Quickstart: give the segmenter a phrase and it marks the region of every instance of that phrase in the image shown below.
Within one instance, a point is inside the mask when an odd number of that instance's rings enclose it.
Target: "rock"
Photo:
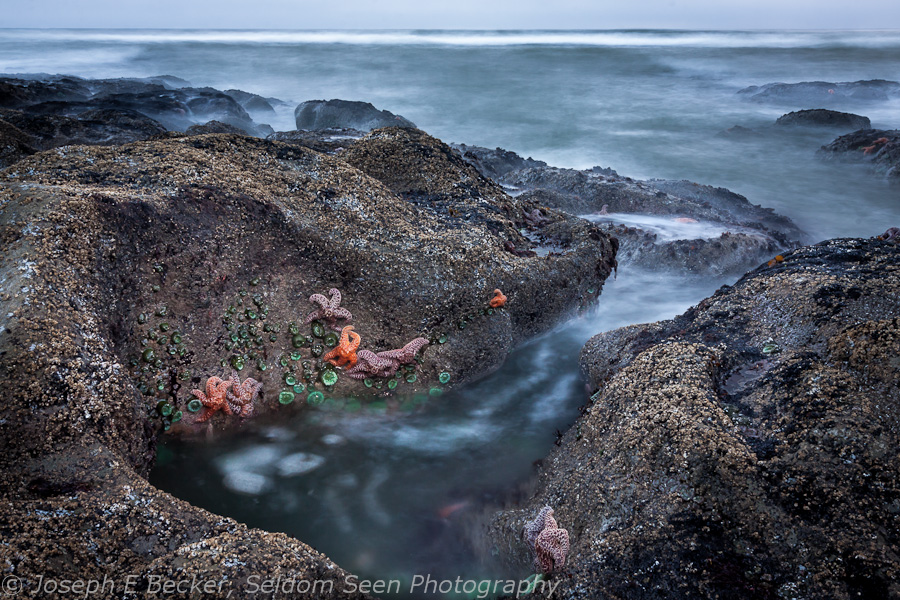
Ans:
[[[702,185],[687,181],[659,180],[638,181],[618,175],[614,170],[596,167],[583,171],[536,165],[537,161],[525,160],[512,153],[467,146],[460,157],[485,173],[494,173],[495,179],[523,201],[576,214],[589,215],[620,241],[620,262],[651,268],[679,268],[694,273],[716,275],[740,272],[788,248],[797,247],[806,237],[790,219],[776,214],[771,210],[752,204],[744,197],[725,189]],[[663,241],[653,232],[633,223],[641,215],[668,219],[699,222],[698,230],[715,230],[716,234]],[[612,216],[598,218],[604,205]]]
[[[869,129],[871,125],[870,120],[866,117],[854,114],[824,109],[809,109],[787,113],[776,120],[775,125],[783,127],[816,127],[847,130],[852,131],[862,129]]]
[[[155,78],[91,80],[56,76],[44,76],[46,80],[27,80],[18,78],[0,78],[0,107],[13,108],[32,114],[79,118],[83,113],[101,111],[134,112],[156,121],[169,130],[184,131],[192,125],[214,120],[229,124],[250,135],[263,137],[275,131],[268,125],[255,123],[245,109],[230,96],[212,88],[195,88],[177,85],[185,80],[164,76]]]
[[[274,115],[275,111],[271,103],[261,96],[240,90],[231,89],[223,92],[235,100],[248,112],[267,113]]]
[[[389,111],[376,109],[371,103],[336,99],[326,100],[313,100],[304,102],[297,106],[294,112],[297,130],[312,130],[338,128],[344,128],[355,129],[368,132],[374,129],[394,126],[415,128],[415,124],[399,115],[395,115]]]
[[[239,128],[229,124],[214,120],[213,120],[201,125],[193,125],[184,132],[189,135],[200,135],[212,133],[225,133],[230,134],[245,135],[245,132]]]
[[[462,157],[473,165],[485,176],[498,181],[511,172],[527,168],[539,168],[548,167],[547,163],[530,158],[524,159],[516,153],[499,148],[493,150],[476,146],[469,146],[465,144],[451,144],[452,148],[458,152]]]
[[[0,169],[3,169],[27,156],[36,152],[35,144],[36,140],[32,137],[6,121],[0,119]]]
[[[226,134],[168,137],[118,146],[68,146],[24,158],[0,174],[0,352],[6,396],[0,406],[0,446],[4,447],[0,479],[0,519],[6,532],[0,555],[6,573],[22,578],[32,595],[37,578],[70,577],[75,564],[81,577],[122,581],[126,574],[224,580],[211,598],[240,597],[250,575],[291,574],[308,581],[325,578],[343,582],[347,574],[320,553],[286,536],[253,530],[170,497],[145,482],[161,432],[211,432],[239,425],[241,418],[221,411],[201,425],[187,404],[193,388],[204,388],[208,377],[227,375],[221,361],[262,382],[254,414],[303,410],[308,398],[285,381],[281,358],[302,378],[308,362],[311,380],[324,372],[313,355],[323,339],[303,319],[314,307],[308,296],[338,287],[365,349],[379,351],[397,348],[419,335],[431,341],[400,381],[403,393],[428,393],[444,370],[460,383],[498,367],[512,346],[591,302],[614,265],[615,244],[588,222],[551,211],[529,230],[523,215],[532,208],[516,201],[454,156],[448,147],[420,132],[376,131],[358,143],[372,152],[355,156],[372,173],[387,173],[373,152],[401,152],[405,138],[413,154],[429,148],[437,162],[416,184],[409,157],[391,183],[431,193],[432,205],[422,196],[405,198],[343,160],[277,142]],[[545,234],[561,244],[560,253],[525,257],[508,250],[507,243],[535,247],[520,231]],[[315,383],[329,397],[366,393],[365,383],[341,376],[333,388]],[[228,484],[250,493],[267,485],[260,477],[232,476]],[[504,309],[488,313],[487,304],[497,286],[510,298]],[[288,475],[301,467],[294,458],[292,464],[272,463]],[[344,587],[336,584],[332,593],[307,594],[302,597],[339,597]],[[379,378],[375,389],[385,395],[392,388]],[[169,466],[191,472],[189,463]]]
[[[819,149],[817,155],[825,160],[837,160],[867,163],[877,172],[895,181],[900,180],[900,130],[880,130],[869,129],[857,131],[840,137]]]
[[[43,150],[65,145],[79,144],[100,145],[116,145],[146,139],[167,131],[161,124],[135,111],[107,109],[86,111],[79,114],[75,118],[50,114],[34,114],[0,108],[0,118],[14,125],[34,138],[36,147]]]
[[[900,442],[900,364],[895,357],[900,340],[900,245],[873,238],[833,240],[785,254],[783,261],[758,268],[675,319],[648,325],[636,325],[594,337],[582,351],[582,368],[595,392],[584,413],[541,465],[534,494],[521,509],[500,512],[491,523],[492,548],[528,573],[529,552],[519,538],[521,527],[544,505],[553,506],[559,526],[569,530],[572,550],[556,598],[883,598],[900,596],[900,496],[894,484],[900,475],[900,460],[895,450]]]
[[[878,80],[833,83],[820,81],[795,83],[771,83],[760,86],[751,86],[740,90],[737,94],[755,102],[804,106],[821,106],[867,104],[900,98],[900,83],[894,81]]]
[[[329,128],[316,130],[298,130],[272,133],[266,139],[282,142],[291,145],[303,147],[327,154],[337,154],[349,147],[359,139],[366,135],[366,133],[355,129],[337,128]]]

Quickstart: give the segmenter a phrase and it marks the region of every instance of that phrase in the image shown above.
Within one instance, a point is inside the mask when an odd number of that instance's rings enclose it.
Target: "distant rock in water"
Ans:
[[[619,261],[652,268],[679,269],[694,273],[719,275],[725,273],[742,272],[786,249],[800,246],[805,236],[790,219],[751,203],[744,197],[724,189],[683,181],[650,180],[640,181],[621,176],[612,169],[596,167],[583,171],[546,166],[544,162],[526,159],[506,150],[460,145],[456,149],[462,158],[503,185],[521,200],[583,216],[599,224],[620,242]],[[666,220],[673,226],[680,221],[692,222],[698,226],[681,228],[689,238],[665,239],[659,235],[660,224]],[[651,227],[641,225],[641,215]],[[608,215],[601,214],[605,205]]]
[[[839,160],[870,164],[876,172],[883,174],[895,181],[900,182],[900,130],[882,130],[868,129],[851,133],[840,137],[820,149],[817,154],[825,160]]]
[[[782,116],[776,120],[775,125],[782,127],[816,127],[838,129],[853,131],[861,129],[868,129],[872,126],[869,118],[856,114],[824,109],[807,109],[791,112]]]
[[[900,98],[900,83],[886,80],[869,80],[863,81],[834,83],[821,81],[793,83],[771,83],[760,86],[750,86],[736,93],[754,102],[778,104],[787,104],[803,106],[825,106],[863,104],[886,101]]]
[[[371,103],[365,102],[333,99],[331,100],[313,100],[304,102],[297,106],[294,112],[297,130],[313,130],[335,128],[347,128],[368,131],[379,128],[396,126],[411,128],[416,128],[415,124],[401,116],[392,113],[386,110],[378,110]]]
[[[721,131],[716,134],[716,137],[726,138],[733,140],[740,140],[759,139],[763,137],[763,134],[753,129],[738,125],[732,127]]]
[[[641,600],[671,598],[751,600],[801,598],[900,598],[900,496],[898,492],[900,432],[900,360],[900,245],[874,238],[832,240],[790,252],[772,266],[762,266],[672,320],[629,326],[594,336],[581,351],[581,366],[593,393],[582,415],[541,462],[532,497],[519,508],[498,513],[489,528],[490,542],[478,546],[527,573],[531,554],[521,539],[522,527],[545,505],[553,506],[558,524],[573,533],[566,570],[554,598]]]
[[[213,120],[230,124],[247,134],[262,137],[275,131],[268,125],[254,122],[245,108],[231,96],[213,88],[192,88],[186,81],[168,76],[140,79],[84,79],[77,77],[54,75],[34,76],[0,77],[0,108],[14,109],[31,114],[48,115],[81,119],[83,113],[106,110],[132,111],[154,120],[169,130],[184,131],[191,126]]]
[[[273,106],[267,99],[261,96],[240,90],[230,89],[223,92],[235,100],[248,112],[269,113],[275,114]]]

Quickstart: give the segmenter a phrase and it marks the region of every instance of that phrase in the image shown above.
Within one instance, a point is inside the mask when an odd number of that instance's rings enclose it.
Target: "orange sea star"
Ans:
[[[866,155],[874,153],[877,148],[881,145],[886,144],[889,142],[888,138],[884,137],[876,139],[872,143],[872,145],[868,146],[862,148]]]
[[[338,345],[332,350],[323,356],[323,360],[327,361],[335,366],[346,366],[350,368],[354,367],[358,360],[356,352],[360,344],[361,338],[354,330],[354,326],[345,326],[341,331],[341,336]]]
[[[493,290],[494,296],[489,303],[490,307],[495,308],[500,308],[504,306],[507,300],[507,296],[504,295],[500,289]]]
[[[228,415],[232,414],[232,410],[227,401],[226,394],[229,388],[233,385],[234,381],[230,379],[225,381],[215,376],[208,378],[206,385],[206,393],[198,389],[191,390],[192,394],[197,397],[208,410],[196,420],[198,424],[206,421],[210,418],[219,410],[224,410]]]

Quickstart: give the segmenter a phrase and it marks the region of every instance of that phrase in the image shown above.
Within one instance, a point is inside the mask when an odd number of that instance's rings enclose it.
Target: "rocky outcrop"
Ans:
[[[201,125],[193,125],[184,132],[188,135],[200,135],[212,133],[222,133],[243,135],[245,133],[238,128],[232,125],[213,120]]]
[[[145,139],[166,132],[166,128],[159,123],[135,111],[107,109],[86,111],[74,117],[69,117],[50,114],[35,114],[14,110],[0,109],[0,119],[15,126],[33,137],[37,148],[44,150],[66,145],[86,144],[91,145],[117,145]]]
[[[875,238],[834,240],[796,250],[770,266],[762,266],[671,321],[628,327],[594,337],[582,351],[582,368],[595,392],[580,418],[541,465],[533,496],[522,508],[498,514],[490,527],[494,553],[508,557],[527,574],[530,555],[520,537],[521,528],[545,505],[553,506],[559,526],[568,529],[572,547],[555,596],[563,598],[884,598],[900,596],[900,493],[896,485],[900,470],[896,449],[900,441],[900,365],[895,357],[900,338],[900,245]]]
[[[799,106],[848,106],[874,103],[900,98],[900,83],[894,81],[878,80],[833,83],[820,81],[793,83],[770,83],[760,86],[751,86],[741,90],[737,93],[747,99],[755,102]]]
[[[582,215],[594,214],[598,223],[609,233],[619,238],[621,262],[652,268],[680,268],[694,273],[713,274],[740,272],[789,248],[797,247],[806,236],[788,218],[775,214],[773,210],[751,204],[746,198],[725,189],[702,185],[687,181],[661,180],[638,181],[620,175],[612,169],[595,167],[586,171],[543,166],[537,161],[522,159],[513,153],[470,146],[459,146],[460,156],[485,174],[492,173],[494,178],[521,201]],[[647,215],[711,225],[712,230],[726,230],[711,236],[669,240],[660,239],[656,233],[624,219]],[[605,207],[609,217],[599,215]]]
[[[35,146],[37,141],[31,136],[4,120],[0,119],[0,169],[4,168],[36,152]]]
[[[303,147],[327,154],[338,154],[367,134],[356,129],[336,128],[328,128],[316,130],[298,130],[272,133],[266,139],[282,142],[291,145]]]
[[[83,114],[101,111],[117,111],[121,113],[138,113],[155,121],[170,130],[183,131],[193,125],[215,120],[230,124],[248,134],[263,137],[274,131],[270,126],[254,122],[245,109],[232,96],[211,88],[192,88],[183,80],[166,76],[142,79],[109,79],[91,80],[74,77],[41,75],[34,78],[18,77],[0,77],[0,108],[15,109],[29,114],[82,119]]]
[[[868,129],[872,126],[869,118],[856,114],[824,109],[808,109],[787,113],[776,120],[775,125],[779,127],[812,127],[834,129],[840,129],[848,131],[853,131],[861,129]]]
[[[297,130],[312,130],[337,128],[354,129],[366,132],[374,129],[394,126],[415,128],[415,124],[401,116],[392,113],[386,110],[379,110],[370,103],[366,102],[334,99],[330,100],[312,100],[304,102],[297,106],[294,112]]]
[[[297,410],[333,395],[362,394],[427,393],[445,381],[462,382],[498,367],[514,345],[595,299],[614,264],[615,243],[587,222],[550,211],[536,216],[463,162],[455,163],[448,147],[420,132],[374,131],[359,147],[401,152],[404,144],[436,153],[427,163],[401,162],[390,184],[428,191],[429,196],[397,194],[380,181],[342,160],[280,143],[226,134],[168,137],[115,147],[69,146],[25,158],[0,174],[0,315],[0,349],[6,397],[0,408],[0,444],[5,449],[0,467],[0,564],[33,590],[39,577],[136,577],[145,591],[155,575],[224,581],[210,597],[246,592],[249,575],[291,574],[308,581],[324,577],[342,582],[345,573],[318,552],[285,536],[257,531],[192,507],[152,488],[144,479],[153,460],[155,440],[162,431],[195,430],[206,409],[192,412],[190,391],[234,369],[263,383],[253,413]],[[366,350],[397,349],[420,335],[431,343],[393,377],[356,382],[320,362],[329,337],[304,319],[315,307],[308,298],[336,287]],[[559,251],[536,257],[533,244],[521,231],[554,238]],[[379,176],[391,170],[372,154],[359,153],[359,164]],[[209,432],[241,422],[219,411],[200,428]],[[502,310],[487,307],[495,287],[510,298]],[[341,585],[332,594],[308,593],[297,597],[338,597]]]
[[[824,146],[818,151],[818,155],[825,160],[836,160],[867,163],[878,173],[882,174],[895,181],[900,181],[900,130],[877,130],[869,129],[854,132],[840,137],[829,144]]]

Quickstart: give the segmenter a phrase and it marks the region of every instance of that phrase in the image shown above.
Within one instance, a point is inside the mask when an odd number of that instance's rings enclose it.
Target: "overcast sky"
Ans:
[[[0,27],[199,28],[352,29],[592,29],[625,28],[739,29],[779,28],[796,29],[900,28],[900,0],[554,0],[386,0],[0,0]]]

